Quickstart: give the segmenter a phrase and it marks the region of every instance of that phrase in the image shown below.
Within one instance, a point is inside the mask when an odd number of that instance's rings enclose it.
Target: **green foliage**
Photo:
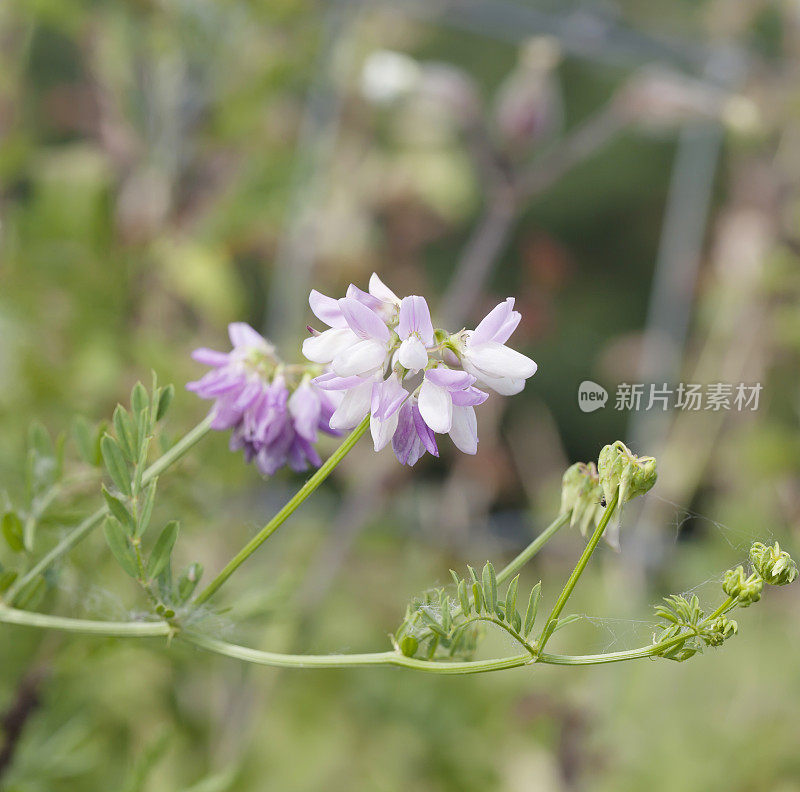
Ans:
[[[483,625],[491,623],[501,627],[528,651],[534,652],[527,640],[533,630],[541,584],[537,583],[531,592],[524,620],[517,609],[519,574],[510,581],[503,599],[499,599],[497,576],[491,562],[486,562],[479,579],[473,567],[468,566],[468,578],[461,578],[455,570],[450,570],[454,589],[452,596],[443,588],[434,589],[413,600],[406,609],[405,617],[394,637],[395,644],[405,656],[432,659],[472,659],[479,644]]]
[[[700,606],[699,598],[695,595],[688,599],[681,595],[671,595],[664,599],[664,605],[660,605],[655,608],[656,615],[669,623],[653,641],[657,643],[676,640],[674,644],[660,652],[659,656],[681,662],[702,651],[704,646],[719,646],[724,640],[738,633],[737,622],[729,620],[723,615],[708,617]]]

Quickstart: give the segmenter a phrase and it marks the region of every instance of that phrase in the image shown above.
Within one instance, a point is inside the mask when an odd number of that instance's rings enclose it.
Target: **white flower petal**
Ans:
[[[340,431],[354,428],[369,411],[373,381],[370,380],[346,392],[340,404],[332,416],[330,422],[330,427],[335,430]]]
[[[383,283],[376,273],[372,273],[369,283],[369,293],[374,297],[385,302],[399,305],[400,301],[396,294]]]
[[[537,364],[530,358],[502,344],[494,342],[487,342],[479,344],[468,344],[466,354],[472,364],[484,374],[493,377],[502,378],[509,377],[517,379],[525,379],[533,375],[537,369]]]
[[[348,328],[328,330],[304,340],[302,348],[303,354],[306,358],[315,363],[324,364],[330,363],[336,355],[348,347],[359,342],[359,338]]]
[[[395,413],[385,420],[380,420],[371,415],[370,426],[372,436],[374,443],[374,450],[377,452],[383,449],[391,440],[397,428],[399,415],[396,411]]]
[[[469,454],[473,454],[477,453],[478,438],[477,431],[477,422],[474,408],[470,406],[462,407],[455,406],[453,409],[452,424],[449,434],[456,447],[463,452]]]
[[[397,358],[401,365],[413,372],[419,371],[427,365],[428,359],[428,354],[426,349],[420,338],[415,335],[411,335],[403,341],[398,351]]]
[[[485,377],[484,380],[485,385],[501,395],[508,396],[515,395],[523,390],[525,385],[525,380],[508,377],[504,378],[495,378]]]
[[[333,358],[332,367],[335,373],[341,377],[370,374],[383,366],[387,355],[385,344],[369,339],[361,341],[346,348]]]
[[[436,433],[448,433],[452,424],[453,407],[452,400],[449,393],[446,389],[436,385],[426,379],[421,386],[418,399],[418,405],[420,413],[424,421]]]

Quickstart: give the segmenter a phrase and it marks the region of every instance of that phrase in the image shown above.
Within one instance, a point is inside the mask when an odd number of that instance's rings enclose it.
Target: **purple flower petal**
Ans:
[[[372,310],[354,298],[341,298],[338,303],[351,330],[362,339],[373,339],[384,343],[389,341],[391,334],[384,321]]]
[[[514,298],[507,298],[504,302],[495,307],[478,325],[471,335],[471,339],[477,344],[493,341],[499,343],[504,343],[510,336],[520,321],[521,315],[513,310],[514,304]]]
[[[379,311],[382,307],[382,301],[375,296],[360,289],[353,284],[350,284],[346,292],[346,298],[355,300],[375,312]]]
[[[315,378],[313,382],[316,386],[324,390],[336,391],[345,390],[356,387],[364,382],[364,379],[358,376],[340,377],[334,372],[328,372]]]
[[[414,424],[411,405],[407,401],[402,407],[398,416],[398,424],[392,439],[392,448],[398,460],[401,464],[413,465],[425,451],[419,439]]]
[[[474,377],[466,372],[447,368],[440,366],[425,372],[425,378],[435,385],[450,390],[461,390],[470,386],[476,381]]]
[[[242,322],[230,323],[228,329],[229,337],[234,348],[246,348],[250,347],[259,348],[270,348],[271,346],[266,339],[254,330],[249,324]]]
[[[288,410],[293,419],[294,427],[299,436],[311,442],[315,442],[318,434],[318,427],[321,411],[321,404],[317,391],[306,381],[298,387],[288,400]]]
[[[345,328],[347,324],[337,300],[323,294],[316,290],[311,290],[309,297],[309,304],[313,313],[324,323],[333,328]]]
[[[439,455],[438,448],[436,442],[434,433],[431,428],[427,425],[421,414],[417,404],[413,404],[411,408],[412,417],[415,430],[420,440],[428,452],[437,458]]]
[[[471,387],[466,389],[451,391],[451,396],[454,406],[464,407],[465,406],[476,406],[483,403],[488,398],[488,394],[474,387]]]
[[[232,361],[229,354],[206,348],[198,348],[191,353],[191,357],[198,362],[204,365],[216,367],[221,367]]]
[[[374,417],[382,421],[396,413],[409,396],[408,392],[400,384],[397,375],[393,373],[388,379],[373,385],[371,399],[371,412]]]
[[[398,334],[401,339],[406,339],[413,333],[417,334],[426,347],[432,345],[434,340],[434,331],[427,302],[423,297],[411,295],[402,299],[399,313]]]

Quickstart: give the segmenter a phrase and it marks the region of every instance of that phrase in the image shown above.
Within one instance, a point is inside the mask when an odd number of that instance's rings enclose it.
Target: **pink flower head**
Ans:
[[[271,475],[286,464],[298,472],[321,463],[314,446],[319,430],[334,434],[329,422],[335,410],[334,398],[305,377],[295,386],[288,383],[272,345],[246,323],[234,323],[229,326],[229,335],[234,348],[228,354],[203,348],[193,352],[194,359],[213,368],[198,381],[187,384],[187,388],[203,398],[214,400],[211,427],[218,430],[231,429],[231,450],[243,450],[247,462],[255,461],[263,475]]]

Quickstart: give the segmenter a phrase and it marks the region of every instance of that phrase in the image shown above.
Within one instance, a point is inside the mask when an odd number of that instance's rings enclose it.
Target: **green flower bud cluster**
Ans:
[[[606,500],[610,501],[614,494],[618,493],[620,506],[636,497],[645,493],[653,487],[657,479],[656,460],[652,457],[639,457],[634,454],[619,440],[611,445],[607,445],[601,450],[598,461],[599,478]]]
[[[616,521],[606,532],[606,540],[614,547],[619,547],[619,526],[621,510],[625,503],[640,495],[644,494],[652,488],[656,481],[657,475],[655,458],[646,456],[639,457],[634,454],[620,440],[610,445],[606,445],[601,451],[598,460],[599,481],[603,491],[605,501],[610,502],[617,494]]]
[[[773,546],[768,546],[760,542],[756,542],[751,547],[749,557],[754,569],[761,577],[765,583],[772,585],[785,585],[794,581],[798,574],[798,569],[796,563],[788,553],[781,550],[777,541]]]
[[[746,607],[755,602],[759,601],[763,589],[764,581],[758,572],[747,576],[741,564],[734,569],[729,569],[725,574],[722,587],[725,594],[734,599],[740,607]]]
[[[654,643],[678,641],[658,653],[659,656],[681,662],[702,651],[704,646],[720,646],[725,640],[738,633],[738,623],[723,616],[707,616],[702,608],[696,595],[688,599],[681,595],[672,595],[664,599],[664,605],[657,606],[655,610],[657,616],[665,620],[667,625],[660,634],[654,636]]]
[[[596,526],[605,509],[605,502],[603,490],[600,484],[597,469],[593,462],[587,463],[578,462],[569,467],[564,474],[562,480],[561,506],[560,510],[563,515],[571,511],[570,526],[578,525],[582,535],[586,536],[590,527]]]
[[[738,624],[735,620],[731,620],[722,615],[712,622],[710,628],[706,629],[701,636],[702,640],[708,645],[713,646],[719,646],[728,638],[738,633]]]

